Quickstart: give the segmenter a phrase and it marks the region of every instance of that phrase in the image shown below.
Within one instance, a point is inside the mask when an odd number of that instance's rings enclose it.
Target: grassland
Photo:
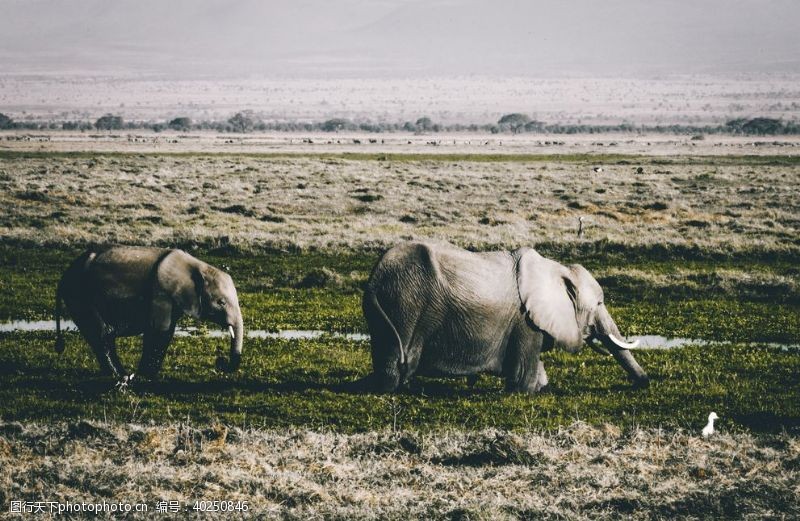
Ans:
[[[254,155],[26,154],[0,153],[0,238],[5,242],[66,246],[96,242],[150,243],[210,249],[226,248],[242,252],[316,250],[339,251],[374,251],[403,240],[418,237],[440,238],[472,248],[542,246],[571,255],[600,251],[658,252],[667,260],[694,255],[796,257],[800,243],[798,227],[800,170],[794,156],[757,157],[672,159],[622,156],[584,156],[484,162],[462,157],[386,159],[370,156],[353,159],[330,156],[271,157]],[[582,236],[577,235],[579,217],[585,218]]]
[[[629,425],[688,427],[712,407],[727,415],[730,428],[775,431],[797,425],[796,353],[749,343],[800,343],[800,273],[797,268],[798,169],[793,156],[686,157],[669,160],[630,156],[527,156],[488,161],[471,157],[377,156],[332,157],[272,155],[3,153],[0,157],[6,225],[0,249],[0,320],[52,318],[53,294],[60,272],[86,243],[112,242],[178,245],[231,272],[237,284],[248,329],[367,332],[360,310],[361,287],[382,248],[396,240],[418,237],[443,237],[472,248],[532,246],[563,262],[581,262],[599,278],[616,321],[627,335],[651,334],[730,342],[734,344],[639,355],[656,383],[648,393],[626,393],[621,371],[592,354],[551,356],[551,379],[557,392],[544,398],[498,396],[498,380],[486,376],[474,394],[455,381],[431,381],[396,407],[425,413],[409,416],[407,428],[430,428],[451,425],[553,428],[578,418]],[[106,393],[109,383],[94,378],[94,362],[77,334],[69,335],[70,352],[61,359],[51,353],[47,334],[3,334],[4,417],[8,419],[126,418],[131,396],[148,404],[135,410],[153,420],[187,416],[207,421],[219,417],[242,427],[259,418],[262,426],[328,426],[350,432],[382,427],[383,399],[338,392],[338,386],[369,372],[368,345],[336,339],[296,341],[251,340],[246,347],[246,363],[239,377],[216,376],[207,360],[218,341],[201,337],[176,340],[161,384],[141,384],[132,395]],[[204,381],[211,390],[202,401],[187,399]],[[128,365],[135,365],[138,341],[126,341]],[[574,231],[579,215],[589,224],[581,238]],[[766,406],[762,399],[765,387],[776,406]],[[464,403],[470,403],[475,412],[462,416]],[[595,164],[605,164],[606,172],[592,172]],[[25,397],[15,392],[21,387],[32,389]],[[579,376],[587,365],[599,371]],[[765,364],[754,370],[750,356]],[[705,382],[720,391],[704,393]],[[637,414],[623,415],[632,405]]]
[[[240,373],[225,376],[212,369],[216,350],[225,348],[225,340],[199,336],[174,339],[159,382],[137,381],[123,391],[97,375],[96,363],[78,333],[68,333],[66,353],[54,354],[52,333],[0,333],[0,419],[10,423],[0,427],[0,490],[10,491],[0,502],[50,492],[52,497],[166,498],[199,499],[200,492],[251,499],[266,517],[387,518],[425,517],[453,519],[615,517],[776,517],[797,515],[800,355],[771,344],[800,344],[800,220],[800,167],[795,156],[756,157],[520,156],[487,159],[466,156],[138,154],[0,152],[0,319],[51,319],[55,286],[62,269],[87,243],[114,242],[179,246],[214,264],[227,267],[238,286],[247,328],[366,332],[360,309],[361,287],[382,249],[399,240],[421,237],[443,238],[474,249],[531,246],[563,262],[580,262],[596,275],[622,332],[717,340],[725,344],[636,353],[653,380],[649,390],[632,391],[616,363],[592,352],[547,354],[544,360],[553,388],[536,396],[505,395],[499,378],[483,376],[473,390],[461,379],[419,379],[408,393],[390,397],[352,392],[346,384],[369,372],[369,344],[332,337],[310,340],[249,339]],[[711,409],[721,416],[719,437],[703,442],[696,435]],[[139,339],[121,340],[122,360],[132,367],[138,359]],[[584,234],[576,236],[578,217],[584,217]],[[23,471],[2,463],[25,460]]]

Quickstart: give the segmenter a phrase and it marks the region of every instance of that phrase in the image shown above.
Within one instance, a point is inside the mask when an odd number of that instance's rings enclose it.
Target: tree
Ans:
[[[527,132],[543,132],[545,128],[545,124],[542,122],[534,120],[531,120],[524,125],[524,130]]]
[[[761,135],[768,134],[780,134],[783,130],[783,125],[780,120],[769,118],[760,117],[751,119],[742,126],[742,131],[747,134],[757,134]]]
[[[344,129],[348,128],[352,125],[350,121],[346,119],[342,118],[334,118],[326,121],[322,124],[322,130],[328,132],[337,132]]]
[[[725,125],[730,131],[734,133],[738,133],[742,132],[742,126],[747,122],[746,118],[738,118],[731,120],[727,121]]]
[[[6,115],[2,113],[0,113],[0,129],[10,129],[14,127],[14,124],[13,119]]]
[[[246,113],[239,112],[229,119],[228,122],[231,125],[233,133],[234,132],[244,133],[252,131],[254,126],[254,122],[250,115]]]
[[[434,126],[432,121],[429,117],[425,116],[418,119],[415,124],[417,130],[422,131],[427,131],[431,130]]]
[[[117,130],[122,129],[124,124],[122,116],[113,115],[111,114],[107,114],[96,120],[95,124],[95,128],[99,130]]]
[[[508,128],[515,134],[524,128],[526,124],[530,122],[530,118],[526,115],[521,113],[513,113],[502,116],[498,122],[498,126],[502,128]]]
[[[179,131],[187,131],[191,129],[192,122],[189,117],[180,117],[172,119],[168,124],[168,128]]]
[[[732,133],[755,134],[763,135],[766,134],[779,134],[784,133],[786,129],[783,123],[779,120],[770,118],[759,117],[750,119],[740,118],[729,120],[725,125]]]

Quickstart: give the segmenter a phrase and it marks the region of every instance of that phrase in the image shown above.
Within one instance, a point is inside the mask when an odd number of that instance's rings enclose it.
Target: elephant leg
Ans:
[[[74,319],[82,335],[85,339],[92,349],[97,359],[101,372],[107,375],[115,377],[120,377],[125,376],[125,371],[116,354],[115,339],[114,335],[109,332],[105,323],[96,311],[92,309],[88,309],[75,313]]]
[[[416,372],[419,364],[422,347],[418,344],[410,344],[404,341],[402,346],[404,362],[400,359],[400,350],[397,346],[398,337],[384,338],[380,334],[372,337],[372,357],[375,382],[375,388],[377,392],[394,392],[401,388],[407,388],[410,381]]]
[[[117,353],[116,336],[111,334],[106,334],[105,339],[105,350],[112,365],[116,368],[118,377],[122,377],[126,375],[126,371]]]
[[[474,374],[466,377],[466,382],[469,388],[471,389],[475,387],[480,378],[480,374]]]
[[[533,362],[529,366],[531,369],[527,371],[519,383],[517,391],[532,394],[537,393],[545,389],[549,382],[543,363],[540,358],[540,354],[536,352]]]
[[[167,348],[173,337],[175,326],[173,323],[167,331],[149,330],[144,333],[142,355],[138,369],[139,373],[143,376],[152,379],[156,377],[162,367]]]
[[[376,392],[385,393],[395,392],[399,388],[401,383],[400,362],[395,350],[389,350],[385,346],[378,344],[376,340],[373,340],[372,353],[372,358],[374,377],[374,387]]]
[[[412,378],[417,374],[421,359],[424,347],[423,340],[414,335],[405,345],[404,349],[406,361],[404,367],[401,367],[401,377],[400,386],[409,389]]]
[[[398,332],[396,326],[385,313],[374,295],[369,292],[364,297],[363,310],[370,328],[370,337],[373,372],[372,377],[372,387],[375,392],[382,393],[396,392],[406,380],[408,375],[407,369],[408,363],[404,340]]]
[[[535,345],[517,345],[515,350],[511,352],[510,359],[507,360],[505,369],[506,381],[506,390],[509,392],[520,392],[532,394],[541,390],[547,383],[547,377],[542,363],[540,359],[540,342]]]

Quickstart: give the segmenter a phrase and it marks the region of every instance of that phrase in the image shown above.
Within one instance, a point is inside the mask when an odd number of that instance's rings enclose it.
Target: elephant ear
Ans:
[[[201,308],[201,298],[204,282],[202,274],[191,256],[180,250],[173,250],[163,257],[157,267],[155,277],[154,300],[170,300],[174,307],[178,308],[184,313],[199,319]]]
[[[576,290],[569,270],[560,264],[543,257],[534,250],[526,249],[519,259],[517,266],[517,281],[520,300],[530,323],[537,328],[552,336],[556,344],[571,352],[577,351],[583,344],[580,328],[577,321],[575,304]]]

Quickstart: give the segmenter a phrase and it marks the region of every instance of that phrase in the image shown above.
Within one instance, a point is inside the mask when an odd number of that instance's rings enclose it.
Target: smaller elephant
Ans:
[[[362,382],[379,392],[394,392],[415,375],[432,376],[466,376],[473,385],[478,374],[487,373],[505,377],[507,391],[534,393],[549,385],[540,354],[557,346],[573,353],[586,343],[605,354],[612,355],[637,387],[646,387],[650,380],[628,350],[638,344],[626,342],[604,304],[603,290],[591,274],[580,265],[565,266],[543,257],[531,249],[477,253],[466,251],[446,243],[412,242],[398,245],[386,252],[374,268],[366,285],[362,306],[371,336],[373,373]],[[598,339],[605,348],[592,344]]]
[[[117,378],[126,377],[126,372],[116,352],[115,338],[143,334],[142,354],[137,373],[153,379],[161,369],[167,348],[173,337],[177,322],[184,314],[210,321],[228,329],[231,337],[229,362],[222,357],[217,357],[217,369],[233,373],[240,365],[243,340],[243,320],[234,283],[228,274],[180,250],[124,246],[89,249],[73,261],[61,278],[57,289],[55,312],[57,338],[55,348],[59,353],[64,351],[64,340],[60,325],[62,301],[95,354],[102,372]]]

